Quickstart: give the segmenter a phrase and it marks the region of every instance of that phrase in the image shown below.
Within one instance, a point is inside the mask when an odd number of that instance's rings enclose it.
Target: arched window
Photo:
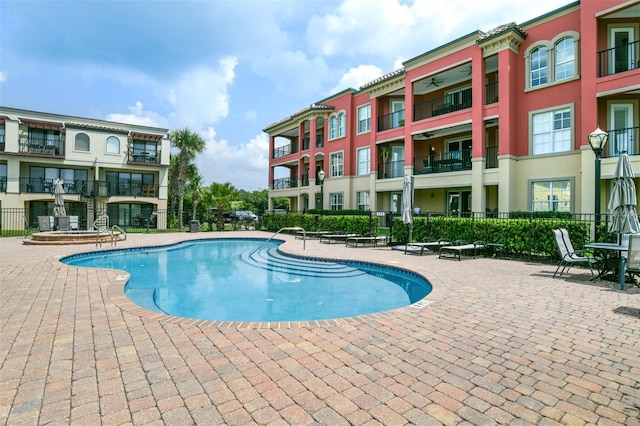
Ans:
[[[573,38],[567,37],[559,41],[555,46],[555,80],[557,81],[567,79],[575,76],[576,72],[575,61],[576,61],[575,42]]]
[[[338,121],[336,116],[331,116],[329,120],[329,139],[335,139],[337,136],[337,128],[338,126],[337,121]]]
[[[119,154],[120,152],[120,141],[117,137],[113,136],[109,136],[106,141],[106,152],[112,154]]]
[[[338,137],[343,137],[345,136],[346,118],[346,113],[342,112],[338,114]]]
[[[547,55],[547,48],[542,46],[532,51],[530,55],[530,87],[535,87],[540,85],[547,84],[548,80],[548,69],[547,64],[548,60]]]
[[[90,151],[90,140],[88,135],[84,133],[78,133],[75,138],[74,150],[79,151]]]

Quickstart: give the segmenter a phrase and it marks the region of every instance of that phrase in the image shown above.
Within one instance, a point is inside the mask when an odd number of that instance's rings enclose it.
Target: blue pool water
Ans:
[[[358,262],[332,262],[289,256],[278,251],[277,247],[282,241],[267,241],[259,239],[212,239],[185,242],[169,246],[107,251],[76,255],[61,259],[63,263],[74,266],[121,269],[131,274],[124,291],[132,301],[145,308],[177,316],[213,320],[266,322],[329,319],[359,315],[388,310],[415,303],[431,292],[431,286],[425,279],[413,273],[399,269]]]

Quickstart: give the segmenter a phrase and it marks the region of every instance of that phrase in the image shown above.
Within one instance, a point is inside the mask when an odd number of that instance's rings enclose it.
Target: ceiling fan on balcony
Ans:
[[[466,73],[467,76],[471,75],[472,71],[472,66],[470,65],[465,69],[461,69],[460,72],[465,73]]]
[[[443,80],[438,80],[434,77],[433,77],[430,82],[427,82],[425,87],[427,87],[427,88],[432,86],[437,87],[445,81]]]

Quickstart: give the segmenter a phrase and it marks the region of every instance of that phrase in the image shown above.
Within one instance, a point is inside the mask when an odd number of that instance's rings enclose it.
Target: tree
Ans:
[[[197,220],[197,207],[203,197],[203,188],[201,187],[203,178],[200,174],[196,172],[195,176],[190,179],[187,188],[187,192],[191,195],[192,205],[192,220]]]
[[[184,199],[189,181],[198,175],[197,168],[193,162],[197,154],[202,153],[205,147],[205,143],[200,135],[186,128],[172,132],[170,137],[172,146],[178,150],[174,172],[171,177],[173,182],[169,186],[176,191],[176,195],[178,202],[178,219],[179,229],[183,229],[183,213]]]
[[[237,193],[237,191],[231,183],[227,182],[222,184],[213,182],[209,188],[209,193],[211,194],[212,206],[215,210],[216,214],[216,218],[217,230],[220,231],[224,230],[224,212],[229,210],[232,202]]]

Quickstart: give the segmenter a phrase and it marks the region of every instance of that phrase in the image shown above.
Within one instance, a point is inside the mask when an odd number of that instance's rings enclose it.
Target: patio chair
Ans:
[[[596,258],[582,255],[583,251],[576,251],[574,249],[566,229],[554,229],[553,231],[555,239],[560,255],[561,259],[555,272],[554,271],[553,279],[556,275],[561,276],[564,272],[569,270],[571,266],[577,264],[588,265],[593,279],[594,278],[593,265],[599,261]]]
[[[628,247],[626,267],[626,271],[630,276],[634,277],[640,274],[640,234],[630,234],[629,237],[629,243]]]

